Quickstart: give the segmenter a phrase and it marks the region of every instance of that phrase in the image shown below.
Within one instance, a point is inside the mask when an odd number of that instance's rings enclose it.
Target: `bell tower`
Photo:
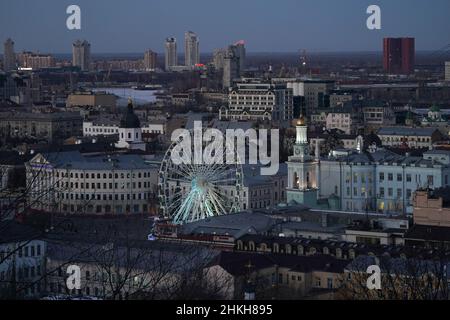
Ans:
[[[310,150],[307,138],[307,128],[306,120],[302,114],[296,125],[296,140],[293,148],[294,152],[293,156],[290,156],[288,160],[288,184],[286,192],[288,204],[292,203],[303,204],[310,207],[317,207],[318,185],[317,177],[318,161],[318,156],[314,157],[310,155]]]
[[[134,150],[141,150],[145,151],[146,147],[145,143],[142,140],[142,132],[140,122],[138,118],[134,112],[133,105],[131,99],[129,99],[127,108],[123,116],[118,130],[119,136],[119,141],[115,144],[116,148],[122,148]]]

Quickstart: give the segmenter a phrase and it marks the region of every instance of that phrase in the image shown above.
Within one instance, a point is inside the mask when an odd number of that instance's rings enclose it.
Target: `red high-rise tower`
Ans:
[[[392,74],[410,74],[414,72],[415,58],[415,38],[384,38],[383,43],[383,65],[385,72]]]

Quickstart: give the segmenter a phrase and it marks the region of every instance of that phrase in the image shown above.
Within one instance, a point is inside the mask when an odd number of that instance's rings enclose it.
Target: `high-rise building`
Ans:
[[[14,42],[9,37],[4,44],[3,66],[4,71],[11,71],[16,69],[16,58],[14,50]]]
[[[384,38],[383,43],[383,66],[386,73],[393,74],[410,74],[414,72],[415,56],[415,38]]]
[[[196,34],[191,31],[189,31],[185,33],[185,66],[191,68],[193,68],[197,63],[198,65],[200,61],[199,46],[199,40]]]
[[[172,37],[170,37],[166,39],[165,46],[165,70],[168,71],[172,68],[171,67],[177,66],[178,63],[177,50],[176,38]]]
[[[157,53],[152,51],[153,50],[147,50],[144,54],[144,67],[147,71],[156,69],[156,65]]]
[[[90,60],[90,44],[86,40],[82,41],[81,40],[77,40],[77,41],[73,43],[73,56],[72,65],[78,67],[83,71],[87,71],[89,70]]]
[[[449,61],[445,63],[445,79],[446,81],[450,81],[450,61]]]
[[[224,61],[226,54],[226,49],[222,49],[222,48],[220,49],[215,49],[213,53],[213,64],[216,70],[223,70],[224,66]]]
[[[223,88],[228,88],[232,86],[233,84],[233,80],[238,78],[240,77],[239,60],[239,59],[232,50],[225,51],[225,55],[223,59],[223,77],[222,81],[223,85]]]
[[[242,73],[244,71],[245,67],[245,63],[246,53],[245,44],[244,40],[239,40],[241,41],[236,42],[232,47],[236,55],[239,59],[239,65],[240,73]]]

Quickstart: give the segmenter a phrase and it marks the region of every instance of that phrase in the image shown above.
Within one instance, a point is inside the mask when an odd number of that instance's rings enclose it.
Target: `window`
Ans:
[[[406,180],[407,182],[411,182],[412,180],[411,174],[407,174],[406,176]]]
[[[393,181],[393,174],[392,173],[388,173],[388,181]]]
[[[332,289],[333,287],[333,279],[331,278],[327,278],[327,288]]]
[[[393,188],[388,188],[388,196],[391,197],[393,196]]]
[[[402,174],[397,174],[397,181],[400,182],[402,181]]]
[[[429,186],[433,186],[434,184],[434,177],[432,175],[428,175],[427,178],[427,183]]]
[[[321,278],[317,277],[315,282],[316,286],[317,287],[321,287]]]
[[[381,172],[379,174],[379,179],[380,181],[384,181],[384,174],[385,173]]]

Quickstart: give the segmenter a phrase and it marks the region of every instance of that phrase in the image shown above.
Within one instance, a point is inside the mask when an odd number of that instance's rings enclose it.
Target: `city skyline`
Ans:
[[[433,7],[415,0],[408,2],[408,10],[404,10],[406,6],[405,2],[393,3],[386,1],[360,1],[352,0],[342,3],[284,0],[281,4],[270,1],[259,1],[249,0],[236,6],[232,2],[227,6],[220,6],[203,0],[199,0],[196,6],[176,0],[147,3],[139,0],[134,1],[133,6],[124,3],[108,4],[108,10],[104,10],[106,3],[102,1],[88,2],[84,0],[77,1],[82,13],[82,29],[78,31],[70,31],[64,26],[68,16],[65,11],[70,1],[62,1],[57,4],[45,0],[38,3],[27,3],[23,1],[17,1],[0,10],[0,21],[4,22],[6,27],[0,28],[0,38],[3,42],[10,37],[16,42],[15,51],[29,50],[53,53],[70,53],[71,44],[77,39],[85,39],[91,43],[93,53],[130,53],[143,52],[149,48],[159,53],[164,52],[164,40],[168,37],[183,39],[184,32],[191,30],[197,34],[201,40],[201,52],[206,53],[241,39],[245,40],[248,52],[296,52],[301,49],[318,52],[381,51],[382,38],[387,37],[415,37],[418,51],[438,50],[450,42],[445,33],[429,31],[450,29],[450,22],[446,17],[450,4],[444,0],[434,1]],[[382,29],[371,31],[366,28],[366,10],[369,4],[378,4],[382,11]],[[28,15],[25,24],[22,17],[28,12],[34,12],[39,10],[40,16]],[[316,23],[320,18],[321,24]],[[0,7],[6,6],[3,2]]]

